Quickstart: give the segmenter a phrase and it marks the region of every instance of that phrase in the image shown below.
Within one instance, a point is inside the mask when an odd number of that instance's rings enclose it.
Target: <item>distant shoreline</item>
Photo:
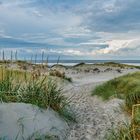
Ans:
[[[59,63],[60,65],[69,66],[74,66],[78,64],[81,64],[79,63]],[[140,66],[140,63],[119,63],[121,64],[132,65],[136,66]],[[57,63],[48,63],[49,66],[52,66],[56,64]],[[96,63],[84,63],[87,64],[98,64]],[[39,64],[40,64],[40,63],[39,62]]]
[[[140,60],[59,60],[58,64],[60,64],[66,66],[73,66],[81,63],[90,64],[106,63],[110,62],[124,64],[131,65],[140,66]],[[51,66],[57,64],[57,60],[48,60],[48,65]],[[38,65],[39,64],[43,62],[41,60],[37,60]],[[44,62],[45,64],[45,61]]]

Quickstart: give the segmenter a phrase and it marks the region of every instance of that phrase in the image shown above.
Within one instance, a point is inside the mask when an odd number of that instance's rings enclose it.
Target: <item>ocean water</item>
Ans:
[[[140,66],[140,60],[61,60],[58,62],[56,61],[58,60],[48,60],[48,65],[51,66],[58,63],[58,64],[69,66],[73,66],[80,63],[92,64],[101,63],[112,62],[126,64],[131,65]],[[37,62],[39,63],[43,62],[41,61],[41,60]]]

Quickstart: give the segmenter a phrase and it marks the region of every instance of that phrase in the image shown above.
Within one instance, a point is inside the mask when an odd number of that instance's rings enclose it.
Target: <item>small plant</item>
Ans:
[[[63,72],[57,71],[59,70],[51,70],[49,74],[52,76],[55,76],[63,78],[65,77],[65,73]]]
[[[66,76],[64,72],[61,72],[57,70],[51,70],[49,73],[50,76],[54,76],[62,78],[70,82],[72,82],[72,78]]]

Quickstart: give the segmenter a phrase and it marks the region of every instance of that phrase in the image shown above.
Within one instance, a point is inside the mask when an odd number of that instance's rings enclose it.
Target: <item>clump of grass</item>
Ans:
[[[125,123],[123,124],[122,125],[117,127],[118,128],[114,128],[110,129],[106,136],[106,140],[135,140],[133,137],[132,128],[130,124]]]
[[[52,70],[48,73],[52,76],[55,76],[63,78],[65,77],[65,73],[63,72],[61,72],[57,70]]]
[[[140,104],[135,104],[137,105],[133,105],[132,110],[132,119],[131,124],[132,122],[133,137],[137,140],[138,139],[139,140],[140,138]]]
[[[55,69],[56,70],[51,70],[49,73],[50,76],[54,76],[59,77],[66,80],[70,82],[72,82],[72,78],[66,76],[65,73],[66,72],[61,72]]]
[[[140,103],[140,72],[138,72],[131,74],[127,74],[127,75],[116,78],[107,82],[102,85],[97,86],[92,93],[92,95],[96,95],[100,96],[104,99],[106,100],[114,97],[121,98],[125,100],[125,102],[127,109],[131,111],[132,107],[132,105]]]
[[[139,140],[140,138],[140,105],[138,104],[133,106],[132,120],[131,124],[129,124],[125,122],[119,126],[115,127],[116,128],[112,127],[109,131],[109,133],[107,133],[106,138],[108,140]]]
[[[97,86],[93,92],[92,96],[93,95],[97,95],[100,96],[105,100],[109,99],[110,97],[116,94],[116,90],[114,85],[113,85],[112,81],[107,81],[109,82],[105,83],[102,85]]]
[[[57,111],[61,110],[65,105],[67,103],[67,99],[64,96],[62,92],[62,89],[57,87],[56,83],[54,83],[54,82],[50,80],[46,81],[46,78],[44,78],[44,79],[40,81],[41,80],[36,80],[32,82],[30,82],[25,86],[23,87],[25,88],[21,88],[22,94],[23,94],[21,100],[21,102],[31,103],[36,105],[42,108],[52,107],[51,108]]]
[[[40,108],[44,108],[46,109],[49,107],[56,111],[62,116],[68,120],[72,120],[73,116],[67,115],[66,108],[68,105],[70,101],[63,95],[62,88],[59,88],[56,83],[56,82],[53,81],[48,79],[48,77],[46,77],[42,78],[42,77],[35,79],[27,79],[26,76],[24,81],[17,78],[13,77],[13,74],[7,70],[5,73],[5,75],[0,81],[0,100],[3,102],[19,102],[28,103],[39,106]]]
[[[133,105],[138,104],[140,103],[140,91],[135,91],[131,93],[130,92],[127,96],[126,94],[125,101],[126,107],[129,109],[131,109]]]

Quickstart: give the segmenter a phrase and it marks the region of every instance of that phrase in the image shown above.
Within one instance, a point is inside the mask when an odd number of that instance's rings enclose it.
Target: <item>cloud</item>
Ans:
[[[127,48],[129,45],[129,44],[133,42],[135,40],[110,40],[112,41],[108,41],[105,43],[109,46],[107,47],[96,51],[95,53],[106,54],[111,53],[114,52],[112,53],[119,51],[121,49]]]
[[[100,0],[97,2],[96,0],[92,2],[92,7],[90,10],[86,10],[91,13],[87,20],[88,20],[89,24],[88,24],[90,28],[95,30],[98,31],[118,32],[127,32],[131,30],[135,30],[137,29],[139,30],[140,21],[139,17],[140,9],[139,10],[140,2],[137,0],[129,0],[131,1],[125,0],[109,0],[108,2]],[[95,10],[92,10],[93,9]],[[95,12],[92,12],[93,11]]]
[[[39,32],[49,34],[61,35],[57,31],[58,29],[62,31],[65,30],[66,30],[70,27],[78,27],[81,23],[81,17],[69,11],[66,11],[64,12],[60,10],[56,11],[53,11],[51,7],[45,8],[40,9],[36,2],[36,5],[29,6],[34,1],[27,2],[27,0],[21,2],[17,0],[18,1],[13,2],[12,0],[10,3],[10,1],[3,3],[1,7],[0,8],[0,18],[4,23],[5,24],[4,27],[7,33],[7,34],[11,34],[15,36],[20,36],[23,34],[29,34],[33,33],[36,34]],[[40,5],[43,4],[44,1],[42,1],[41,0]]]
[[[78,56],[80,57],[87,56],[87,58],[113,58],[117,57],[116,54],[122,58],[127,56],[132,57],[138,56],[140,32],[140,17],[140,4],[139,0],[107,0],[109,1],[101,0],[61,0],[4,0],[0,0],[0,37],[6,37],[17,38],[37,43],[43,43],[50,44],[58,46],[58,48],[53,50],[54,51],[49,53],[58,53],[64,55]],[[28,48],[28,52],[25,50],[23,52],[31,53]],[[130,55],[135,53],[135,51],[136,55]]]

